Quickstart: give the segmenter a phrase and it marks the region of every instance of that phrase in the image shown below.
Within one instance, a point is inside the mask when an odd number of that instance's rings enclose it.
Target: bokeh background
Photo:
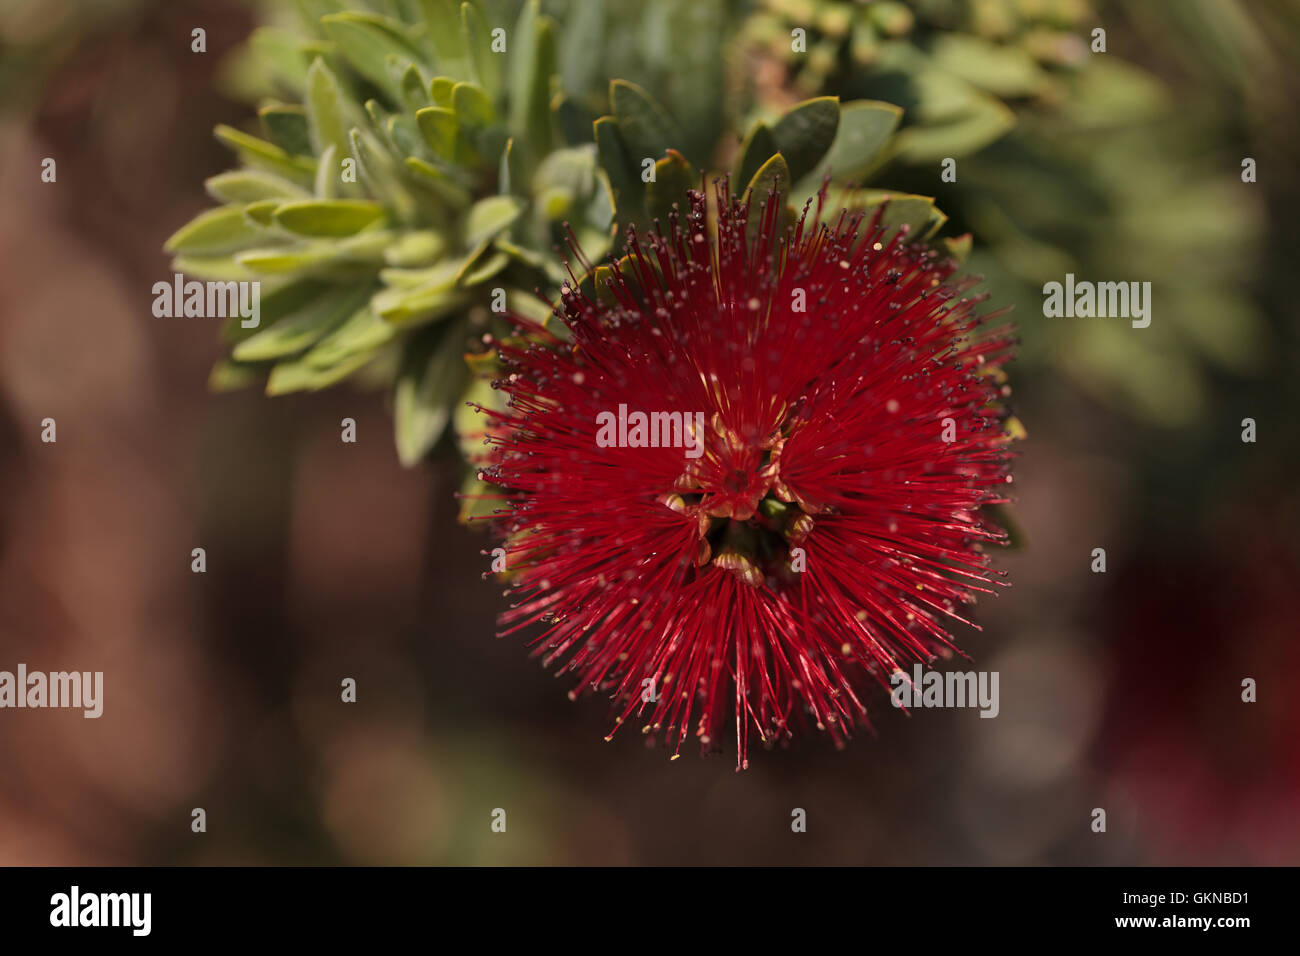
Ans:
[[[669,758],[632,733],[604,743],[609,714],[600,700],[571,701],[518,640],[493,638],[501,587],[484,578],[486,538],[456,523],[459,466],[450,448],[411,471],[398,466],[384,396],[345,389],[270,400],[255,391],[213,396],[204,385],[221,346],[206,320],[153,318],[151,284],[170,275],[162,241],[206,204],[201,180],[230,165],[210,128],[251,117],[232,57],[266,6],[216,0],[0,0],[0,668],[104,670],[105,712],[98,721],[65,711],[0,711],[0,864],[1300,864],[1300,343],[1296,304],[1299,6],[1287,0],[829,2],[609,2],[582,28],[602,56],[566,60],[565,85],[594,96],[616,74],[662,92],[693,137],[818,92],[889,99],[905,106],[905,148],[872,182],[936,196],[957,231],[975,233],[972,264],[998,302],[1014,303],[1025,346],[1012,372],[1017,413],[1029,432],[1016,473],[1016,547],[999,559],[1012,585],[977,611],[983,630],[958,635],[978,668],[1001,672],[1001,715],[919,710],[909,719],[876,698],[875,727],[841,751],[815,736],[763,754],[737,775],[731,756]],[[1153,323],[1043,318],[1041,286],[1070,270],[1080,278],[1153,282]],[[674,57],[712,64],[715,88],[674,86]],[[807,24],[813,58],[783,57],[791,25]],[[943,156],[959,157],[957,184],[938,181]],[[358,444],[339,442],[341,418],[358,421]],[[358,703],[339,703],[342,678],[357,679]],[[190,52],[192,27],[207,29],[208,53]],[[191,548],[206,548],[208,572],[190,573]],[[57,158],[57,184],[39,181],[45,156]],[[791,809],[807,810],[808,833],[791,833]],[[58,443],[40,442],[44,417],[57,419]],[[1258,183],[1241,182],[1242,158],[1258,161]],[[1088,49],[1095,26],[1107,29],[1107,53]],[[207,833],[190,832],[193,807],[207,810]],[[1106,834],[1089,829],[1094,807],[1108,810]],[[1244,677],[1258,681],[1258,703],[1241,702]],[[1107,573],[1089,571],[1095,547],[1107,549]],[[508,811],[506,835],[488,827],[496,807]],[[1258,442],[1240,441],[1244,417],[1258,422]],[[562,18],[580,4],[547,3]]]

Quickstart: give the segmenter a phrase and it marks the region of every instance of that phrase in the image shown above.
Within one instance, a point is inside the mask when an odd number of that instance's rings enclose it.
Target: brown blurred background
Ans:
[[[1265,357],[1249,376],[1214,375],[1205,418],[1177,428],[1133,422],[1039,364],[1014,377],[1018,413],[1030,432],[1015,476],[1023,547],[1000,560],[1013,585],[977,611],[984,631],[958,635],[978,667],[1001,672],[1001,716],[922,710],[907,718],[875,698],[876,736],[864,733],[840,753],[818,737],[753,757],[748,773],[734,774],[731,756],[670,760],[633,733],[604,743],[609,714],[598,699],[573,703],[517,640],[493,639],[500,587],[483,579],[485,538],[456,524],[457,464],[448,456],[408,472],[398,466],[383,396],[342,390],[271,400],[254,391],[214,397],[204,383],[221,346],[210,320],[153,318],[151,285],[171,275],[162,241],[206,204],[201,181],[230,163],[210,134],[214,122],[242,123],[249,109],[214,91],[220,56],[246,35],[252,18],[238,3],[4,1],[0,196],[0,669],[103,670],[106,704],[98,721],[67,711],[0,710],[0,864],[639,864],[1300,863],[1300,516],[1295,287],[1297,135],[1291,124],[1241,121],[1222,154],[1259,157],[1258,207],[1257,250],[1229,294],[1251,300],[1265,317]],[[1260,424],[1257,444],[1242,444],[1237,422],[1250,415]],[[208,55],[190,53],[190,28],[208,28]],[[342,417],[357,419],[359,443],[339,442]],[[358,681],[358,703],[339,702],[342,678]],[[1259,703],[1241,703],[1242,678],[1258,681]],[[1094,547],[1107,548],[1107,574],[1089,572]],[[57,158],[57,184],[39,181],[45,156]],[[807,810],[808,833],[791,833],[791,809]],[[58,443],[40,442],[43,418],[57,419]],[[207,573],[190,573],[193,547],[206,548]],[[1090,831],[1092,808],[1108,810],[1107,833]],[[192,808],[207,810],[207,833],[190,832]],[[489,831],[496,807],[508,811],[507,834]],[[1294,104],[1294,69],[1277,97]]]

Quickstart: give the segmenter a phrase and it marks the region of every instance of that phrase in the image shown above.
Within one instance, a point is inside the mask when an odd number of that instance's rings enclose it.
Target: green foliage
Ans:
[[[1206,53],[1193,66],[1198,75],[1210,64],[1234,73],[1216,51],[1250,47],[1266,62],[1242,9],[1231,3],[1193,4],[1175,0],[1137,4],[1081,0],[920,0],[862,5],[845,0],[760,0],[744,24],[741,56],[732,66],[745,72],[757,115],[780,113],[805,96],[871,97],[897,104],[903,114],[897,132],[874,160],[892,184],[937,195],[946,212],[977,239],[971,265],[1021,314],[1022,365],[1066,379],[1123,415],[1164,427],[1188,424],[1205,414],[1214,374],[1249,374],[1264,358],[1264,321],[1245,296],[1225,291],[1250,268],[1261,223],[1258,195],[1236,181],[1238,158],[1216,156],[1196,144],[1226,141],[1242,119],[1240,103],[1218,111],[1174,102],[1163,83],[1113,51],[1091,53],[1091,29],[1108,25],[1116,36],[1133,36],[1129,16],[1145,27],[1148,40],[1167,36],[1175,26],[1201,36],[1200,42],[1171,44],[1183,56],[1189,47]],[[1140,335],[1114,322],[1041,322],[1042,286],[1069,272],[1086,279],[1152,279],[1160,314]],[[901,198],[885,213],[888,223],[906,221],[922,234],[934,234],[923,203]],[[805,30],[806,52],[791,49],[794,29]],[[940,179],[940,163],[956,159],[952,181]],[[857,178],[836,156],[837,176]],[[842,126],[854,103],[841,109]]]
[[[754,195],[762,201],[772,189],[779,189],[787,204],[785,215],[790,220],[829,180],[835,184],[830,201],[836,208],[869,209],[891,199],[882,221],[893,228],[908,222],[918,235],[930,236],[944,220],[930,198],[850,188],[883,161],[902,110],[890,104],[872,101],[841,102],[835,97],[820,97],[796,104],[771,123],[753,123],[737,151],[730,172],[733,191],[739,196]],[[670,145],[678,134],[674,121],[637,86],[616,79],[611,85],[612,114],[599,118],[593,126],[602,166],[608,176],[614,196],[615,218],[620,227],[649,228],[657,218],[663,223],[672,207],[685,208],[685,191],[705,184],[700,172]]]
[[[675,119],[679,134],[671,145],[696,166],[711,164],[720,133],[728,128],[726,61],[719,53],[734,42],[741,0],[544,0],[544,8],[564,27],[558,39],[562,87],[587,122],[608,111],[608,80],[619,77],[652,92],[657,102]]]
[[[1092,14],[1087,0],[1040,0],[1028,4],[1003,0],[914,0],[909,4],[879,0],[866,5],[845,0],[762,0],[743,26],[747,70],[760,63],[759,99],[768,106],[794,98],[833,93],[849,98],[879,98],[904,107],[907,120],[894,145],[895,154],[912,163],[974,153],[1005,135],[1015,124],[1014,106],[1028,102],[1052,103],[1064,94],[1063,79],[1087,59],[1088,47],[1080,33]]]
[[[404,463],[416,462],[437,442],[471,382],[462,356],[494,321],[491,307],[558,284],[564,277],[551,252],[570,223],[588,255],[599,257],[609,246],[613,207],[592,141],[566,142],[558,117],[555,28],[536,2],[523,4],[517,18],[503,19],[496,7],[445,0],[367,4],[300,0],[298,24],[260,28],[236,60],[243,83],[262,90],[258,135],[220,126],[216,136],[233,150],[242,167],[207,180],[208,192],[221,204],[180,228],[167,244],[176,268],[195,278],[261,280],[265,297],[261,328],[249,336],[228,335],[233,350],[214,372],[213,384],[227,389],[263,380],[270,394],[319,389],[362,374],[392,387],[397,445]]]
[[[534,288],[553,298],[568,275],[553,250],[574,238],[588,259],[599,263],[632,225],[645,230],[685,206],[686,191],[704,186],[712,157],[735,139],[720,121],[724,3],[667,4],[689,21],[711,24],[707,57],[698,37],[665,39],[663,13],[612,4],[549,4],[570,17],[561,31],[538,0],[296,0],[298,15],[259,27],[227,68],[227,82],[259,105],[257,133],[221,126],[215,135],[235,153],[241,167],[208,179],[207,190],[220,205],[180,228],[167,244],[176,269],[197,278],[263,282],[262,323],[255,331],[229,322],[224,335],[230,350],[210,376],[213,388],[241,388],[261,380],[269,394],[321,389],[351,378],[391,389],[398,453],[407,465],[422,459],[454,422],[470,462],[482,451],[464,443],[464,429],[482,428],[458,411],[469,400],[488,405],[481,377],[495,366],[481,345],[485,333],[511,334],[497,312],[535,309]],[[731,166],[733,193],[761,202],[780,189],[785,223],[829,181],[856,184],[886,161],[902,110],[890,103],[823,96],[794,104],[770,121],[753,123]],[[928,197],[879,191],[849,192],[835,186],[832,202],[870,210],[889,199],[883,221],[928,239],[945,220]],[[631,51],[629,66],[668,94],[670,109],[639,84],[593,70],[600,42]],[[643,69],[656,56],[682,76]]]

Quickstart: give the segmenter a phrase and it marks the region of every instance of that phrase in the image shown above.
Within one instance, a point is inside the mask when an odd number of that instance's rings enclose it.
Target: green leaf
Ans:
[[[273,27],[256,28],[249,36],[248,45],[263,63],[270,64],[271,75],[296,91],[303,89],[306,77],[307,63],[301,38],[289,31]]]
[[[311,136],[317,155],[322,154],[331,144],[336,148],[336,156],[347,155],[349,151],[348,130],[357,123],[359,117],[352,116],[337,79],[322,59],[317,58],[307,72],[306,103]]]
[[[402,75],[401,81],[402,101],[404,107],[407,112],[414,112],[429,105],[430,93],[420,69],[414,64],[410,64]]]
[[[385,231],[375,231],[340,240],[322,240],[304,243],[294,247],[277,249],[256,249],[238,253],[235,261],[262,275],[278,275],[296,273],[312,275],[321,274],[340,279],[353,273],[364,274],[374,270],[382,261],[384,252],[393,240],[393,234]]]
[[[460,29],[460,4],[454,0],[421,0],[422,18],[426,26],[425,38],[433,53],[436,67],[441,74],[448,76],[467,76],[471,66],[468,53],[463,47]]]
[[[452,109],[437,107],[429,107],[418,111],[416,117],[419,128],[426,142],[435,155],[449,162],[455,159],[459,125],[456,114]]]
[[[467,293],[456,287],[456,281],[463,264],[459,262],[441,264],[433,268],[439,271],[436,278],[414,289],[389,288],[375,295],[372,300],[372,307],[383,320],[398,326],[411,326],[443,318],[460,310],[469,300]]]
[[[492,39],[490,31],[476,5],[471,3],[465,3],[460,7],[461,19],[460,28],[464,48],[468,53],[473,66],[473,71],[491,103],[500,97],[503,88],[502,63],[508,54],[494,52],[491,48]]]
[[[552,108],[562,141],[566,143],[586,145],[591,135],[591,125],[597,117],[580,102],[576,101],[574,97],[561,94],[552,104]]]
[[[372,98],[365,101],[364,108],[370,120],[370,126],[372,131],[386,132],[388,120],[393,114],[382,105],[377,99]],[[391,147],[392,143],[385,143]]]
[[[303,358],[304,366],[316,369],[328,369],[348,360],[359,354],[371,354],[394,339],[400,333],[397,327],[381,319],[373,310],[369,304],[355,312],[343,323],[319,341]]]
[[[276,396],[304,390],[316,391],[335,384],[357,371],[375,358],[376,353],[358,353],[337,364],[326,369],[317,368],[309,365],[304,358],[276,363],[271,371],[266,388],[267,396]]]
[[[1047,77],[1031,55],[1021,46],[998,44],[971,35],[955,33],[941,33],[935,37],[930,53],[933,62],[941,68],[960,77],[971,84],[1001,97],[1021,97],[1034,95],[1041,89]]]
[[[506,142],[505,130],[497,124],[495,109],[485,92],[479,87],[471,83],[459,83],[454,87],[452,96],[453,106],[461,131],[457,147],[457,160],[461,165],[470,166],[496,162],[498,157]]]
[[[385,213],[383,206],[373,201],[336,199],[332,200],[308,200],[285,203],[278,208],[275,214],[275,222],[287,231],[304,236],[313,237],[334,238],[354,235],[365,228],[383,220]]]
[[[440,259],[447,249],[447,240],[442,232],[433,230],[414,230],[404,234],[385,250],[384,259],[389,266],[408,268],[428,266]]]
[[[548,261],[539,253],[533,250],[522,247],[502,237],[498,237],[493,243],[494,246],[515,259],[534,269],[543,269]]]
[[[418,207],[415,199],[403,182],[401,172],[402,167],[375,137],[366,132],[355,129],[350,134],[351,153],[357,161],[361,181],[390,211],[395,219],[403,223],[415,221]]]
[[[767,160],[754,175],[746,186],[743,199],[751,204],[760,203],[768,197],[772,191],[779,188],[784,194],[788,189],[790,179],[788,167],[783,157],[778,153]]]
[[[313,37],[321,38],[325,35],[319,26],[320,19],[329,14],[336,13],[343,11],[346,5],[345,0],[291,0],[298,13],[299,17],[305,28]]]
[[[597,89],[601,82],[602,58],[592,52],[602,50],[606,42],[606,20],[618,11],[606,11],[606,3],[590,2],[573,4],[567,11],[560,37],[560,64],[563,74],[563,90],[574,92]]]
[[[885,205],[880,222],[888,234],[905,225],[909,228],[908,238],[913,241],[926,238],[934,233],[948,218],[935,207],[933,197],[879,190],[859,190],[845,196],[843,204],[852,210],[865,210],[869,219],[877,207]]]
[[[458,497],[460,501],[458,517],[459,523],[468,525],[480,519],[492,517],[496,511],[506,506],[499,498],[488,497],[500,493],[498,489],[479,479],[476,472],[471,471],[465,475]]]
[[[552,23],[540,14],[538,0],[527,0],[521,12],[512,39],[515,45],[510,55],[508,83],[509,105],[508,129],[515,142],[525,174],[530,175],[540,158],[551,150],[550,82],[555,70],[555,49]]]
[[[622,139],[618,122],[614,117],[602,117],[592,124],[601,165],[609,181],[613,196],[616,218],[622,226],[641,218],[644,212],[644,184],[633,168],[631,156]]]
[[[452,100],[454,112],[461,123],[468,126],[485,126],[495,122],[497,118],[495,109],[490,98],[482,88],[472,83],[462,82],[454,86],[452,92]]]
[[[491,386],[491,379],[499,375],[499,362],[494,352],[464,356],[471,370],[472,380],[463,393],[458,397],[453,414],[455,432],[464,458],[470,462],[484,459],[486,450],[483,442],[489,422],[487,417],[476,409],[474,405],[500,412],[506,412],[507,393]]]
[[[526,196],[527,184],[518,168],[518,156],[513,147],[513,139],[508,139],[503,150],[498,166],[498,193]]]
[[[940,246],[945,253],[961,264],[967,260],[971,251],[973,243],[973,237],[969,232],[957,237],[950,237],[939,240]]]
[[[583,219],[576,229],[581,246],[592,257],[602,255],[612,236],[613,210],[612,195],[607,178],[603,171],[598,169],[595,175],[596,184],[582,211]]]
[[[1172,107],[1170,93],[1161,80],[1142,69],[1114,58],[1092,56],[1086,68],[1071,75],[1070,94],[1060,105],[1058,120],[1075,130],[1116,129],[1152,121],[1167,114]]]
[[[207,383],[209,390],[217,393],[235,391],[254,385],[265,373],[261,367],[254,365],[245,365],[223,358],[215,364],[211,370]]]
[[[879,32],[887,36],[900,36],[911,30],[915,20],[914,14],[907,5],[899,0],[878,0],[878,2],[871,4],[865,12]]]
[[[418,177],[419,184],[434,194],[447,209],[459,212],[469,208],[473,196],[458,183],[454,181],[442,170],[416,157],[406,157],[405,166]]]
[[[590,289],[580,286],[583,292],[589,295],[594,294],[597,300],[607,307],[612,308],[617,305],[617,298],[610,286],[614,276],[614,271],[612,267],[604,265],[598,265],[593,272],[584,278],[584,282],[589,279]],[[624,256],[624,260],[620,260],[620,265],[627,260]],[[629,281],[625,276],[625,281]]]
[[[463,477],[460,490],[457,495],[459,502],[458,523],[472,527],[482,520],[492,518],[498,511],[507,510],[508,506],[500,489],[482,480],[479,476],[481,472],[474,470],[468,470]]]
[[[1014,128],[1016,122],[1014,113],[1000,104],[990,104],[987,109],[957,121],[937,125],[908,127],[897,134],[892,148],[894,154],[906,162],[915,163],[935,162],[944,158],[970,155],[984,148]]]
[[[647,210],[651,218],[659,220],[666,229],[669,215],[675,206],[684,213],[687,209],[687,191],[700,184],[691,166],[679,152],[670,148],[667,157],[655,163],[656,175],[654,180],[647,184],[646,197]]]
[[[218,281],[251,281],[259,278],[258,274],[251,271],[239,263],[231,256],[177,256],[172,261],[171,266],[174,271],[196,279]]]
[[[432,348],[411,348],[399,372],[394,391],[395,436],[399,458],[404,465],[409,467],[419,462],[438,441],[450,420],[453,402],[461,396],[470,379],[459,344],[454,338],[455,328],[449,332],[437,334]]]
[[[596,187],[596,148],[593,143],[584,146],[560,149],[551,152],[538,167],[532,179],[532,193],[540,193],[552,188],[560,188],[576,196],[589,195]]]
[[[418,61],[423,58],[404,36],[399,22],[371,14],[344,12],[323,17],[320,22],[328,37],[336,43],[341,53],[358,73],[387,94],[394,103],[401,102],[400,74],[395,76],[387,59],[393,55],[404,61]]]
[[[215,136],[222,142],[236,151],[242,162],[249,166],[278,174],[305,187],[310,187],[313,183],[316,167],[315,160],[307,157],[292,157],[279,147],[226,125],[218,125],[214,131]]]
[[[434,106],[450,109],[452,105],[452,93],[457,81],[445,76],[434,77],[430,84],[431,96]]]
[[[735,163],[733,180],[735,185],[748,184],[760,167],[778,152],[776,141],[770,129],[764,123],[757,123],[752,128],[742,144]]]
[[[837,97],[821,97],[800,103],[784,115],[772,129],[772,136],[785,159],[792,179],[789,185],[812,171],[827,153],[835,139],[840,120],[840,107]]]
[[[674,148],[682,141],[680,132],[667,114],[638,86],[623,80],[613,80],[610,85],[610,95],[613,112],[618,122],[619,133],[636,167],[646,158],[660,159],[669,148]]]
[[[312,279],[302,279],[272,286],[280,280],[263,281],[260,308],[260,322],[258,328],[244,327],[241,316],[233,316],[222,326],[222,340],[227,344],[233,346],[269,328],[282,319],[301,310],[332,288],[330,284]]]
[[[231,353],[236,361],[262,361],[282,358],[306,349],[344,321],[369,297],[370,289],[363,285],[355,285],[342,291],[331,290],[294,313],[283,318],[239,343]]]
[[[494,277],[504,269],[510,262],[510,255],[504,251],[493,250],[485,256],[476,258],[467,264],[456,277],[457,286],[463,288],[470,288],[483,283]]]
[[[511,196],[493,196],[481,200],[474,204],[467,217],[465,228],[465,244],[472,249],[491,239],[508,228],[518,217],[523,208],[523,201]]]
[[[234,170],[213,176],[205,180],[205,187],[210,195],[224,203],[249,203],[267,199],[288,199],[307,198],[310,194],[300,186],[280,176],[258,170]]]
[[[883,102],[863,100],[850,102],[840,106],[840,119],[835,138],[828,151],[814,169],[798,184],[796,195],[800,197],[814,194],[829,173],[838,182],[856,182],[872,169],[898,124],[903,112],[899,107]]]
[[[430,266],[418,268],[394,267],[385,268],[380,271],[380,278],[390,291],[415,290],[433,288],[444,290],[454,287],[456,283],[456,276],[470,261],[469,257],[460,256],[452,260],[440,261]],[[381,299],[380,306],[387,303],[389,299],[383,297],[385,293],[381,293],[376,297]]]
[[[259,116],[270,140],[291,155],[312,156],[313,152],[306,111],[302,106],[281,105],[265,106],[259,112]]]
[[[911,118],[915,124],[900,130],[891,144],[890,153],[912,163],[932,162],[947,157],[959,157],[978,151],[1007,133],[1016,123],[1015,114],[999,100],[953,75],[937,70],[929,70],[917,74],[912,80],[918,104]]]
[[[278,200],[271,199],[269,200],[261,200],[247,205],[244,209],[244,217],[261,230],[268,230],[273,226],[275,213],[282,203]]]
[[[342,169],[337,153],[337,147],[330,143],[320,155],[317,170],[313,192],[316,199],[327,200],[335,199],[345,186],[355,190],[355,184],[343,184],[341,175]]]
[[[203,212],[183,226],[166,241],[164,248],[168,253],[190,255],[209,256],[236,251],[266,240],[265,233],[247,220],[244,214],[245,206],[231,205]]]
[[[780,189],[780,194],[776,197],[786,207],[785,198],[788,194],[790,178],[789,170],[783,157],[778,153],[767,161],[755,174],[746,188],[744,199],[749,205],[749,214],[747,224],[747,240],[752,243],[756,240],[761,230],[763,205],[773,198],[774,190]]]

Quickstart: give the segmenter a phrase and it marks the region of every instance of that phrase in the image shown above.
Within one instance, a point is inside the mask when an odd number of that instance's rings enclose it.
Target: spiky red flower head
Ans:
[[[714,227],[703,194],[693,192],[687,221],[628,243],[628,256],[598,277],[596,295],[567,285],[556,311],[568,334],[555,336],[521,320],[533,345],[500,343],[508,408],[492,415],[492,456],[483,476],[500,487],[510,507],[496,518],[506,537],[506,564],[520,598],[501,618],[505,634],[541,621],[538,652],[617,702],[619,725],[635,713],[646,731],[681,745],[689,730],[708,748],[734,713],[739,766],[746,766],[750,729],[769,744],[808,720],[840,742],[866,715],[862,691],[868,675],[887,689],[889,674],[953,649],[944,623],[995,581],[981,544],[1003,536],[980,512],[1002,498],[1009,478],[1002,365],[1011,352],[1007,329],[988,330],[969,291],[975,280],[950,278],[956,266],[853,214],[826,223],[806,212],[795,226],[778,229],[777,201],[751,212],[719,186]]]

